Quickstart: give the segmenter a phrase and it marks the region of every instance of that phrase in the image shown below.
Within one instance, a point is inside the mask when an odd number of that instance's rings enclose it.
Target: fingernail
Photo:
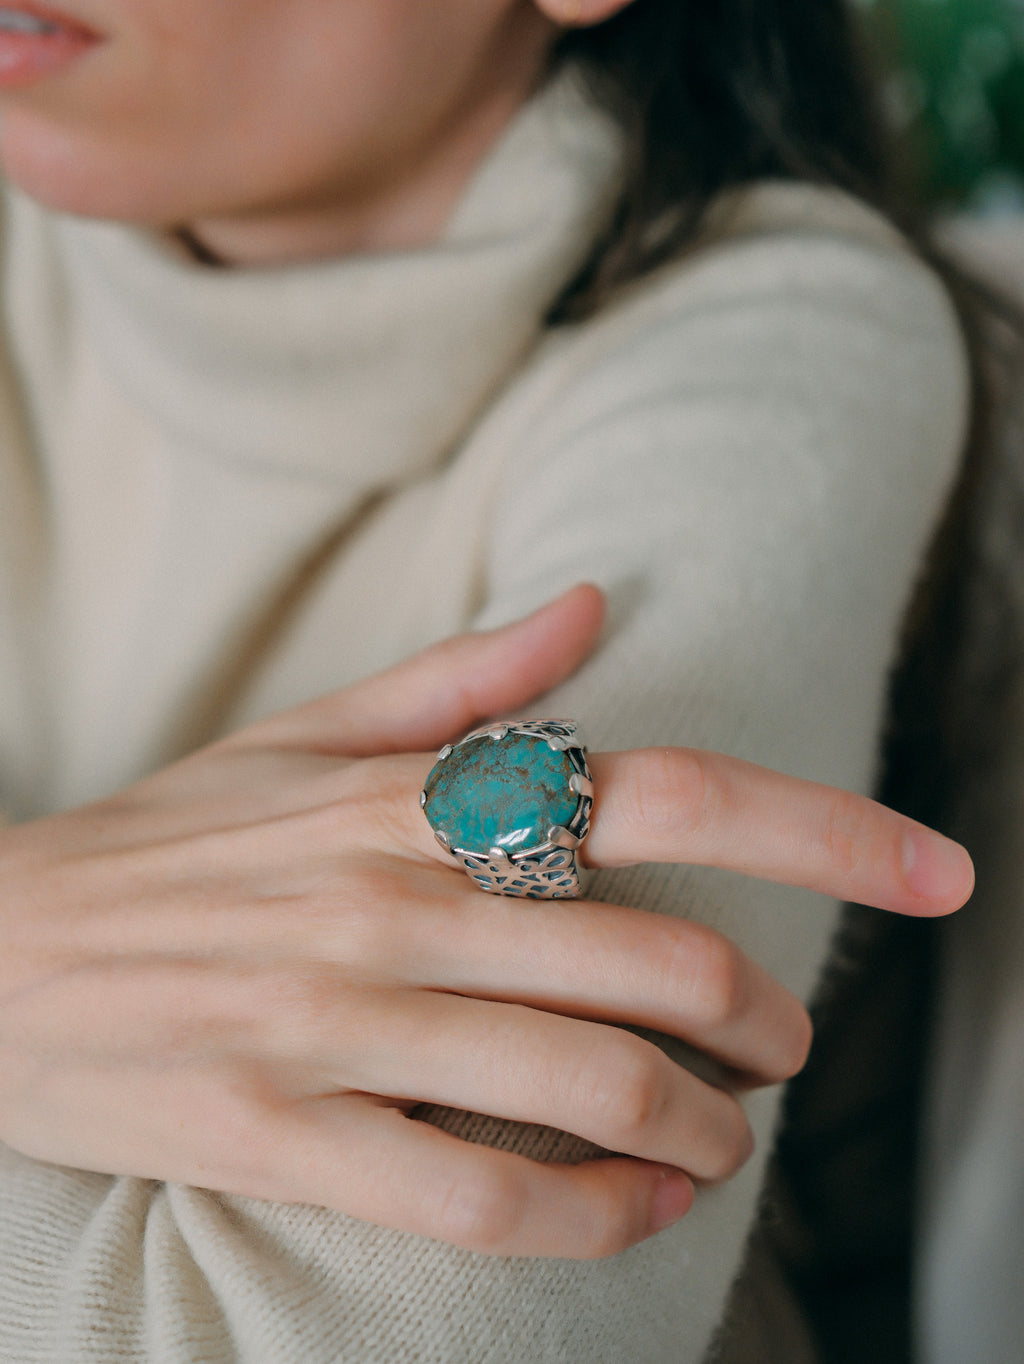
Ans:
[[[968,897],[974,885],[974,870],[970,856],[960,844],[923,827],[911,829],[903,838],[903,870],[908,884],[915,894],[928,899],[956,901],[960,903]]]
[[[686,1175],[677,1170],[666,1168],[659,1173],[655,1186],[649,1214],[648,1234],[652,1234],[680,1220],[690,1209],[693,1203],[694,1191],[692,1183]]]

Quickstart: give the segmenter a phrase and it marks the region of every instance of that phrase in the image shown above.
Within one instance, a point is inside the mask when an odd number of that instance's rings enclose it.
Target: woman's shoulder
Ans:
[[[722,242],[789,235],[834,237],[850,242],[858,242],[884,250],[908,250],[905,239],[895,225],[881,212],[839,188],[791,180],[769,179],[757,181],[723,193],[712,204],[706,216],[703,230],[697,240],[698,250]]]
[[[809,307],[820,317],[830,313],[836,326],[867,309],[879,325],[879,342],[915,334],[928,338],[958,366],[964,362],[957,316],[945,286],[891,221],[875,209],[840,190],[796,182],[762,181],[722,195],[709,209],[702,229],[689,247],[661,268],[623,288],[606,308],[561,341],[586,346],[611,342],[616,334],[677,318],[681,327],[691,326],[702,313],[711,318],[726,308],[745,315],[749,325],[764,317],[766,337],[807,320]]]
[[[900,425],[920,426],[918,445],[926,455],[929,439],[946,452],[958,449],[966,418],[969,384],[965,348],[955,308],[941,280],[883,215],[845,194],[808,185],[766,181],[727,196],[714,205],[705,228],[689,249],[651,274],[628,285],[592,318],[551,330],[507,396],[530,423],[535,444],[543,446],[542,429],[557,437],[624,412],[633,423],[642,409],[647,426],[660,405],[679,423],[710,405],[733,423],[741,413],[760,423],[773,416],[831,426],[871,419],[885,445],[884,417],[899,415]]]
[[[886,221],[855,202],[805,187],[765,186],[751,192],[689,251],[633,285],[591,319],[554,328],[476,432],[471,448],[486,464],[509,530],[494,531],[494,554],[507,574],[518,559],[541,558],[537,489],[588,527],[599,558],[611,556],[619,539],[644,572],[659,544],[666,561],[679,562],[687,543],[701,592],[756,593],[758,573],[802,580],[838,562],[849,577],[868,546],[895,583],[905,583],[913,565],[900,558],[908,545],[919,554],[939,515],[959,466],[969,411],[969,374],[956,313],[942,283]],[[814,561],[814,573],[792,568],[800,554]],[[556,554],[567,554],[563,529]]]

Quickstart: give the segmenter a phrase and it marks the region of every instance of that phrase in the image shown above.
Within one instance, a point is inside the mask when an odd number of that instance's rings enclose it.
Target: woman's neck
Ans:
[[[179,225],[175,232],[202,263],[260,267],[372,252],[413,250],[439,238],[476,169],[542,79],[550,49],[553,27],[533,9],[534,22],[516,25],[501,49],[501,55],[438,125],[426,130],[423,139],[400,164],[388,166],[361,184],[328,189],[317,197],[267,206],[260,205]]]

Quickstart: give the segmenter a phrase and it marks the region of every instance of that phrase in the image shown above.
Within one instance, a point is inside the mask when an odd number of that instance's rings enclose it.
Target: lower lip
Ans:
[[[65,70],[97,43],[98,38],[88,31],[67,25],[62,25],[47,33],[23,33],[0,30],[0,90],[23,88]]]

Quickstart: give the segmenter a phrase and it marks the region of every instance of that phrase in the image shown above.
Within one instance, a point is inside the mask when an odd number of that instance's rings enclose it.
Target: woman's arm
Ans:
[[[522,701],[515,683],[554,679],[592,635],[601,598],[584,588],[496,637],[463,638],[339,695],[255,727],[94,806],[9,830],[0,841],[5,886],[0,1131],[12,1148],[53,1163],[191,1184],[253,1197],[314,1204],[489,1253],[591,1257],[621,1250],[689,1210],[693,1180],[727,1178],[749,1153],[749,1132],[741,1109],[725,1090],[776,1082],[801,1066],[810,1028],[800,1004],[718,934],[686,922],[587,901],[544,906],[481,896],[435,845],[414,800],[425,772],[423,757],[369,757],[399,742],[433,742],[482,718],[501,694]],[[969,863],[962,849],[878,806],[713,755],[664,749],[594,757],[601,797],[588,852],[593,866],[684,860],[732,867],[918,913],[946,912],[966,897]],[[561,1168],[457,1141],[408,1116],[419,1102],[442,1103],[569,1131],[621,1155]],[[606,1025],[636,1024],[678,1037],[718,1060],[731,1078],[724,1090],[700,1081],[646,1041]]]
[[[496,620],[585,572],[609,585],[614,611],[606,645],[542,709],[578,715],[600,748],[666,742],[723,748],[809,776],[864,786],[870,768],[884,679],[909,583],[947,480],[957,433],[957,346],[936,286],[892,256],[867,253],[849,273],[850,248],[827,243],[817,255],[803,246],[777,279],[724,260],[711,294],[727,301],[717,310],[669,300],[663,323],[642,317],[620,347],[565,355],[565,375],[547,374],[561,400],[510,449],[508,482],[497,499],[485,595]],[[12,1357],[45,1339],[50,1358],[258,1359],[507,1361],[698,1359],[718,1314],[757,1194],[758,1162],[728,1184],[700,1192],[695,1210],[672,1230],[605,1261],[489,1257],[321,1209],[213,1195],[178,1184],[76,1175],[4,1153],[3,1283],[31,1282],[31,1293],[8,1292],[2,1319]],[[605,873],[594,889],[601,902],[635,904],[631,925],[656,923],[660,941],[718,943],[723,930],[799,995],[809,990],[829,939],[829,913],[809,897],[718,873],[648,866]],[[418,1110],[435,1126],[506,1155],[569,1163],[594,1150],[580,1135],[565,1135],[555,1111],[475,1117],[464,1094],[443,1094],[450,1106]],[[28,1269],[19,1254],[19,1223],[39,1217],[47,1208],[48,1263]],[[797,365],[777,355],[793,307],[812,318]],[[377,1192],[409,1206],[406,1164],[395,1159],[376,1180]],[[745,1107],[765,1146],[775,1101],[762,1090]],[[666,1012],[637,1019],[671,1034],[681,1001],[669,999]],[[574,1236],[587,1229],[547,1205],[541,1221]],[[702,1058],[662,1036],[669,1061],[704,1068]],[[460,884],[469,932],[477,932],[481,897]],[[704,921],[701,931],[649,919],[654,909]],[[213,838],[204,849],[212,880],[226,839]],[[451,882],[428,843],[422,871]],[[596,972],[604,989],[619,979],[618,956]],[[196,789],[187,782],[177,805],[191,819]],[[583,404],[572,387],[574,365],[590,392]],[[539,908],[540,932],[551,932],[553,907]],[[754,969],[743,977],[762,999],[764,980]],[[198,931],[207,924],[202,894],[192,916]],[[250,850],[273,860],[274,839]],[[849,842],[832,840],[850,871]],[[186,1131],[195,1112],[175,1103]],[[502,956],[519,937],[497,935]],[[321,838],[338,822],[320,818]]]

